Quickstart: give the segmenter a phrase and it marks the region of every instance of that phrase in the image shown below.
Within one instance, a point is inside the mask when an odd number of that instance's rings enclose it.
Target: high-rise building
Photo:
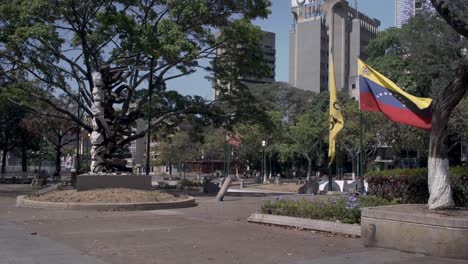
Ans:
[[[426,11],[433,10],[432,3],[428,0],[395,0],[395,26],[400,29],[410,18],[422,12]]]
[[[262,83],[271,83],[275,82],[275,74],[276,52],[276,34],[272,32],[263,31],[264,36],[260,44],[263,55],[263,59],[266,64],[271,70],[269,75],[260,78],[256,76],[240,76],[240,80],[244,83],[248,85],[249,84]],[[216,54],[220,56],[224,52],[222,46],[216,50]],[[218,91],[214,89],[214,99],[218,98]],[[214,37],[219,37],[220,33],[216,33]]]
[[[264,62],[268,65],[271,70],[269,75],[262,78],[260,78],[253,76],[243,76],[242,81],[246,83],[271,83],[275,82],[275,73],[276,51],[276,39],[275,41],[276,35],[272,32],[263,31],[264,35],[261,43],[261,47],[263,54],[263,58]]]
[[[348,2],[344,0],[291,0],[291,4],[293,16],[293,28],[290,33],[289,76],[289,84],[300,89],[318,92],[328,90],[328,74],[329,54],[333,51],[337,89],[347,91],[351,97],[358,98],[357,79],[357,61],[358,57],[365,59],[364,51],[370,40],[378,35],[379,20],[369,17],[350,6]]]

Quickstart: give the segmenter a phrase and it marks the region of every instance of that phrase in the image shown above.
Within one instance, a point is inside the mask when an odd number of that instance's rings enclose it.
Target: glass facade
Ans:
[[[428,11],[433,10],[432,3],[428,0],[395,0],[395,26],[400,29],[410,18],[424,11]]]
[[[409,18],[410,18],[415,15],[415,0],[395,0],[395,25],[397,28],[401,28],[403,24],[407,22]]]

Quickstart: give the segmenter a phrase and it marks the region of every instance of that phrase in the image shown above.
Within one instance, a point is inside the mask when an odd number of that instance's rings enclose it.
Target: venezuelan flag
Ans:
[[[431,108],[432,99],[416,97],[407,93],[390,80],[369,66],[359,59],[358,61],[360,96],[360,109],[366,111],[381,112],[391,120],[395,122],[412,126],[428,130],[431,130],[432,112],[432,106]]]

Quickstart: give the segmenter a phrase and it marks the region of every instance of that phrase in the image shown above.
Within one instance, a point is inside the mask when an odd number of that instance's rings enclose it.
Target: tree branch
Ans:
[[[466,37],[468,37],[468,23],[462,20],[462,18],[455,13],[449,8],[449,4],[447,4],[451,1],[445,0],[431,0],[432,5],[433,5],[436,10],[449,25],[457,32],[462,35]]]
[[[55,103],[50,100],[46,98],[44,98],[35,94],[32,94],[30,95],[46,103],[52,107],[59,112],[64,114],[68,116],[74,121],[80,124],[80,126],[81,126],[89,132],[91,132],[93,131],[92,127],[86,124],[78,117],[69,111],[61,108],[56,105]]]

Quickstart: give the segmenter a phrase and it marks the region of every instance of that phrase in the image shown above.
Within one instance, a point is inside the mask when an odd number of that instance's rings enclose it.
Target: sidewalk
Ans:
[[[105,263],[94,257],[88,256],[78,251],[46,238],[38,236],[33,233],[31,234],[25,231],[19,230],[15,225],[6,223],[0,223],[0,259],[2,264],[69,264],[103,264]]]
[[[30,208],[18,208],[14,206],[15,199],[11,194],[3,195],[0,187],[0,263],[43,264],[69,263],[102,264],[206,264],[218,263],[249,264],[346,264],[350,263],[369,264],[464,264],[468,261],[435,258],[395,251],[363,247],[359,239],[307,231],[248,223],[246,219],[252,213],[258,212],[261,205],[268,197],[240,197],[226,196],[224,202],[216,202],[214,197],[197,197],[198,206],[184,209],[137,212],[96,212],[34,209]]]

